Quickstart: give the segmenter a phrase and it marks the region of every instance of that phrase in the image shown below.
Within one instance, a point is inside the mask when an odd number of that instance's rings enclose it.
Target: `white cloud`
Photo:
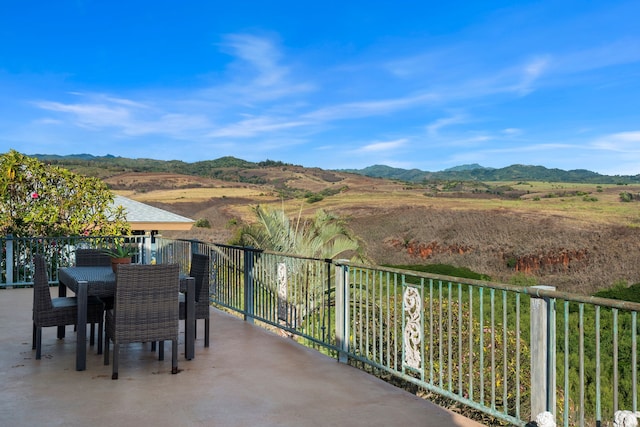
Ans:
[[[621,132],[603,136],[592,142],[590,146],[595,149],[625,153],[640,153],[640,131],[631,131],[629,132]]]
[[[309,123],[302,121],[290,121],[277,119],[266,117],[254,117],[235,123],[226,126],[208,133],[207,137],[237,137],[244,138],[266,133],[303,126]]]
[[[522,134],[522,130],[517,128],[506,128],[502,130],[501,133],[506,136],[514,136]]]
[[[103,131],[107,129],[116,129],[124,136],[139,136],[151,134],[162,134],[175,137],[184,137],[192,134],[194,130],[212,127],[209,121],[203,114],[175,113],[165,112],[142,103],[121,98],[99,95],[85,94],[84,96],[90,98],[88,102],[68,103],[45,101],[36,102],[33,104],[41,109],[61,114],[61,118],[45,118],[47,124],[62,125],[66,124],[94,131]],[[64,120],[65,116],[70,116],[71,120]]]
[[[624,38],[617,40],[602,44],[598,46],[572,51],[562,55],[558,55],[554,61],[554,68],[558,72],[567,74],[571,74],[614,66],[620,65],[631,64],[640,62],[640,39],[636,38]]]
[[[236,59],[227,70],[231,82],[221,87],[215,86],[202,91],[203,96],[224,99],[234,104],[269,101],[302,93],[306,93],[315,90],[315,85],[309,82],[300,82],[293,77],[291,67],[283,64],[283,53],[272,39],[248,34],[227,34],[220,46],[225,51]]]
[[[272,42],[266,39],[247,34],[228,34],[222,44],[223,47],[227,47],[231,52],[244,61],[252,66],[259,74],[253,82],[260,86],[270,86],[279,83],[288,73],[287,68],[278,64],[281,55]]]
[[[541,77],[543,73],[548,67],[550,60],[546,57],[539,57],[533,59],[523,66],[521,70],[521,81],[515,86],[514,90],[519,93],[525,95],[533,91],[533,84]]]
[[[44,110],[71,114],[75,119],[75,124],[81,127],[94,128],[108,127],[111,126],[121,127],[123,123],[128,123],[131,119],[129,109],[119,106],[113,106],[102,104],[65,104],[60,102],[44,101],[34,103],[35,105]]]
[[[432,136],[438,135],[437,134],[441,128],[457,124],[466,123],[466,117],[461,114],[457,114],[452,116],[444,118],[440,118],[427,126],[427,132]]]
[[[304,115],[304,117],[317,120],[335,120],[368,117],[382,115],[424,104],[437,99],[436,95],[428,93],[412,95],[390,99],[358,102],[347,103],[318,109],[310,113]]]
[[[409,141],[403,138],[403,139],[392,140],[392,141],[377,142],[366,145],[355,151],[362,153],[376,152],[382,152],[386,151],[395,150],[405,145]]]

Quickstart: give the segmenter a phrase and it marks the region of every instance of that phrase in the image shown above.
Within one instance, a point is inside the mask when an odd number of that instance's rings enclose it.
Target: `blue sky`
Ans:
[[[518,163],[565,169],[587,169],[605,174],[640,174],[640,2],[634,1],[358,1],[178,1],[0,0],[0,153],[12,148],[27,154],[89,154],[195,161],[231,156],[251,161],[273,160],[327,169],[360,168],[376,164],[435,171],[470,163],[499,168]]]

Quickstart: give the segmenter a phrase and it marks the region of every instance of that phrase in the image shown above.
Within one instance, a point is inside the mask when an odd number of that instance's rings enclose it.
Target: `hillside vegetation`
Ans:
[[[475,164],[455,167],[439,172],[427,172],[414,169],[408,170],[381,165],[372,166],[359,170],[346,170],[344,171],[362,174],[368,176],[403,180],[413,182],[422,182],[432,180],[464,180],[487,181],[513,181],[524,180],[579,183],[607,183],[611,184],[618,183],[640,183],[640,175],[628,176],[611,176],[603,175],[583,169],[567,171],[559,169],[549,169],[542,166],[522,165],[513,165],[503,168],[486,168]]]
[[[640,282],[640,266],[637,261],[640,236],[640,184],[634,181],[635,177],[605,177],[586,171],[572,171],[574,182],[539,179],[523,173],[516,179],[506,178],[506,174],[493,174],[497,180],[426,178],[412,181],[371,177],[346,171],[332,171],[268,161],[253,163],[230,157],[195,163],[109,157],[78,156],[72,157],[47,156],[47,161],[86,175],[99,176],[117,193],[210,224],[211,228],[197,227],[181,236],[222,243],[228,242],[242,225],[254,221],[251,207],[259,204],[277,209],[283,208],[292,216],[309,217],[319,209],[338,214],[346,220],[349,227],[360,239],[371,262],[378,264],[409,265],[444,264],[467,269],[503,282],[554,285],[560,290],[588,294],[612,287]],[[448,172],[461,174],[479,169],[462,167]],[[545,172],[539,167],[518,167],[519,171]]]

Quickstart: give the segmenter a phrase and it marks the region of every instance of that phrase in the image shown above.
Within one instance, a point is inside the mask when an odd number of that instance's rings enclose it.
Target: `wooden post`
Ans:
[[[553,400],[552,393],[556,392],[550,387],[554,382],[552,377],[556,374],[550,371],[550,367],[555,365],[550,359],[549,351],[556,347],[549,341],[550,335],[550,328],[554,327],[550,321],[550,302],[548,298],[535,296],[535,292],[532,292],[530,303],[530,328],[531,382],[531,416],[534,417],[543,412],[548,411],[555,414],[555,408],[550,407]],[[555,287],[549,286],[534,286],[533,289],[555,290]]]

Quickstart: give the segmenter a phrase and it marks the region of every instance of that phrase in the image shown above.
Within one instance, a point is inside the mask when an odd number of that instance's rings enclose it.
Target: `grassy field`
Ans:
[[[274,199],[272,197],[266,196],[263,190],[256,188],[200,188],[165,189],[140,193],[132,190],[124,191],[116,191],[120,195],[134,199],[141,202],[151,202],[174,203],[187,200],[189,201],[200,202],[218,198],[249,198],[259,200],[263,199],[268,200]]]
[[[110,177],[107,181],[117,193],[195,219],[208,219],[211,229],[195,229],[181,236],[220,243],[227,243],[243,225],[255,220],[251,209],[258,204],[276,209],[284,209],[292,217],[308,217],[323,209],[341,216],[360,240],[371,261],[378,264],[417,265],[441,263],[466,268],[504,282],[520,281],[525,274],[527,281],[555,285],[561,290],[590,293],[621,283],[640,283],[640,266],[637,262],[640,233],[640,185],[606,185],[541,182],[437,183],[418,185],[347,174],[317,172],[306,174],[275,167],[273,172],[260,170],[268,184],[252,184],[166,174],[126,174]],[[623,191],[634,196],[631,202],[623,202],[619,196]],[[310,195],[319,196],[314,203],[309,203]],[[417,256],[428,252],[420,249],[429,247],[428,256]]]

